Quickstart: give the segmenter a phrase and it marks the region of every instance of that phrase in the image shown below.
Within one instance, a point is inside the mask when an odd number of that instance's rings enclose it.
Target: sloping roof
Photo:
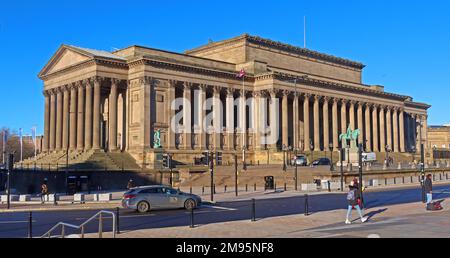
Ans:
[[[122,57],[111,53],[106,51],[79,47],[77,46],[69,45],[65,45],[65,46],[74,50],[77,51],[77,50],[83,52],[88,55],[94,57],[101,57],[115,59],[122,60],[126,60],[126,59]]]

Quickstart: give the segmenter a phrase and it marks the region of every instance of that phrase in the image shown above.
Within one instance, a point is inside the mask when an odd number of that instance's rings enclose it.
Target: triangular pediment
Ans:
[[[94,57],[65,45],[62,45],[58,50],[53,56],[44,68],[40,73],[39,76],[44,76],[64,69],[84,62],[94,58]]]

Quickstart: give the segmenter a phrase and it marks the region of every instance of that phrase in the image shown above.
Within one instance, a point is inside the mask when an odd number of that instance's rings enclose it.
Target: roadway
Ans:
[[[190,212],[183,210],[173,210],[153,211],[147,214],[139,214],[133,211],[120,210],[120,231],[130,231],[144,229],[184,226],[188,227],[190,223]],[[205,205],[195,211],[195,224],[198,225],[243,220],[250,220],[252,208],[250,200],[239,201],[221,202],[213,206]],[[305,200],[303,195],[289,197],[277,198],[275,193],[266,193],[266,195],[273,195],[273,198],[256,199],[256,219],[301,214],[305,212]],[[79,211],[51,211],[33,212],[33,237],[40,236],[61,221],[72,224],[79,225],[97,212],[95,211],[77,210]],[[365,203],[367,208],[373,208],[391,205],[417,202],[421,200],[421,190],[418,186],[409,188],[373,190],[364,194]],[[22,238],[28,235],[28,213],[24,212],[0,213],[0,238]],[[328,193],[309,196],[309,210],[312,217],[316,213],[347,208],[346,194],[336,193]],[[444,199],[450,197],[450,183],[434,187],[434,199]],[[85,229],[86,233],[97,232],[99,222],[94,222]],[[104,224],[104,231],[111,231],[111,220],[107,218]],[[69,234],[78,232],[67,230]]]

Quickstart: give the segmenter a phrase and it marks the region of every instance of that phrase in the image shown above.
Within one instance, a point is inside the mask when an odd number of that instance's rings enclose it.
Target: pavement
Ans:
[[[365,192],[366,213],[371,219],[365,224],[361,224],[357,221],[351,226],[344,225],[346,202],[344,193],[310,193],[308,200],[309,216],[305,216],[305,198],[303,194],[292,192],[277,192],[251,193],[247,196],[242,195],[238,201],[227,196],[212,205],[204,205],[195,211],[194,216],[195,228],[190,229],[190,212],[185,210],[164,210],[141,214],[128,210],[120,209],[120,232],[118,237],[173,238],[183,237],[192,238],[206,237],[217,238],[255,238],[268,237],[272,238],[295,237],[363,237],[439,237],[450,237],[450,227],[448,220],[450,204],[443,201],[444,211],[436,212],[426,212],[422,203],[418,202],[421,197],[420,187],[415,186],[396,188],[376,189]],[[35,238],[41,236],[60,221],[78,226],[101,209],[93,210],[74,209],[69,211],[59,210],[51,210],[32,212],[32,233]],[[8,213],[0,213],[0,238],[22,238],[28,236],[29,212],[17,211]],[[435,198],[440,199],[450,198],[450,183],[435,186]],[[94,220],[84,229],[88,237],[97,237],[98,220]],[[105,232],[112,231],[111,217],[105,216],[103,226]],[[252,202],[250,197],[256,198],[256,222],[251,222]],[[67,231],[68,234],[80,234],[77,230]],[[109,233],[104,233],[104,238],[112,235]]]

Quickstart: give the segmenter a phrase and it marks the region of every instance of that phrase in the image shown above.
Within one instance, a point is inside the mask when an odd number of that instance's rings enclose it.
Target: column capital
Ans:
[[[367,104],[366,103],[362,101],[357,101],[357,106],[362,108],[363,107]]]
[[[175,87],[178,82],[177,80],[176,80],[171,79],[167,80],[167,82],[170,88],[171,87]]]
[[[115,78],[110,78],[111,85],[116,85],[120,84],[120,83],[122,80]],[[151,77],[143,77],[146,78],[151,82],[152,81]]]
[[[351,105],[353,106],[358,103],[358,101],[354,100],[350,100],[348,101],[350,104]]]
[[[268,92],[268,93],[271,98],[276,98],[277,90],[275,89],[271,89],[266,91]]]
[[[184,90],[188,90],[192,89],[193,85],[193,83],[191,82],[185,82],[187,81],[183,82],[183,86]]]
[[[319,100],[323,97],[320,95],[317,94],[313,95],[314,102],[315,101],[321,101]]]
[[[342,99],[340,100],[342,105],[345,105],[350,101],[346,99]]]
[[[286,97],[292,92],[289,90],[279,90],[280,94],[281,92],[282,97]]]
[[[260,98],[262,96],[262,92],[260,91],[253,91],[252,93],[252,97],[256,98]]]
[[[220,95],[220,92],[222,89],[223,88],[217,85],[213,85],[215,86],[212,86],[213,93],[215,94],[219,93]]]
[[[101,82],[102,84],[105,80],[105,78],[100,76],[93,76],[95,77],[91,77],[90,79],[94,84],[95,85],[101,85]]]
[[[45,97],[49,97],[51,94],[50,90],[43,90],[43,92],[42,92]]]
[[[304,93],[302,94],[304,99],[309,101],[309,98],[313,95],[309,93]]]
[[[324,103],[328,103],[332,98],[333,97],[325,96],[323,97]]]
[[[336,97],[330,97],[330,100],[332,103],[337,105],[339,103],[340,99]]]

